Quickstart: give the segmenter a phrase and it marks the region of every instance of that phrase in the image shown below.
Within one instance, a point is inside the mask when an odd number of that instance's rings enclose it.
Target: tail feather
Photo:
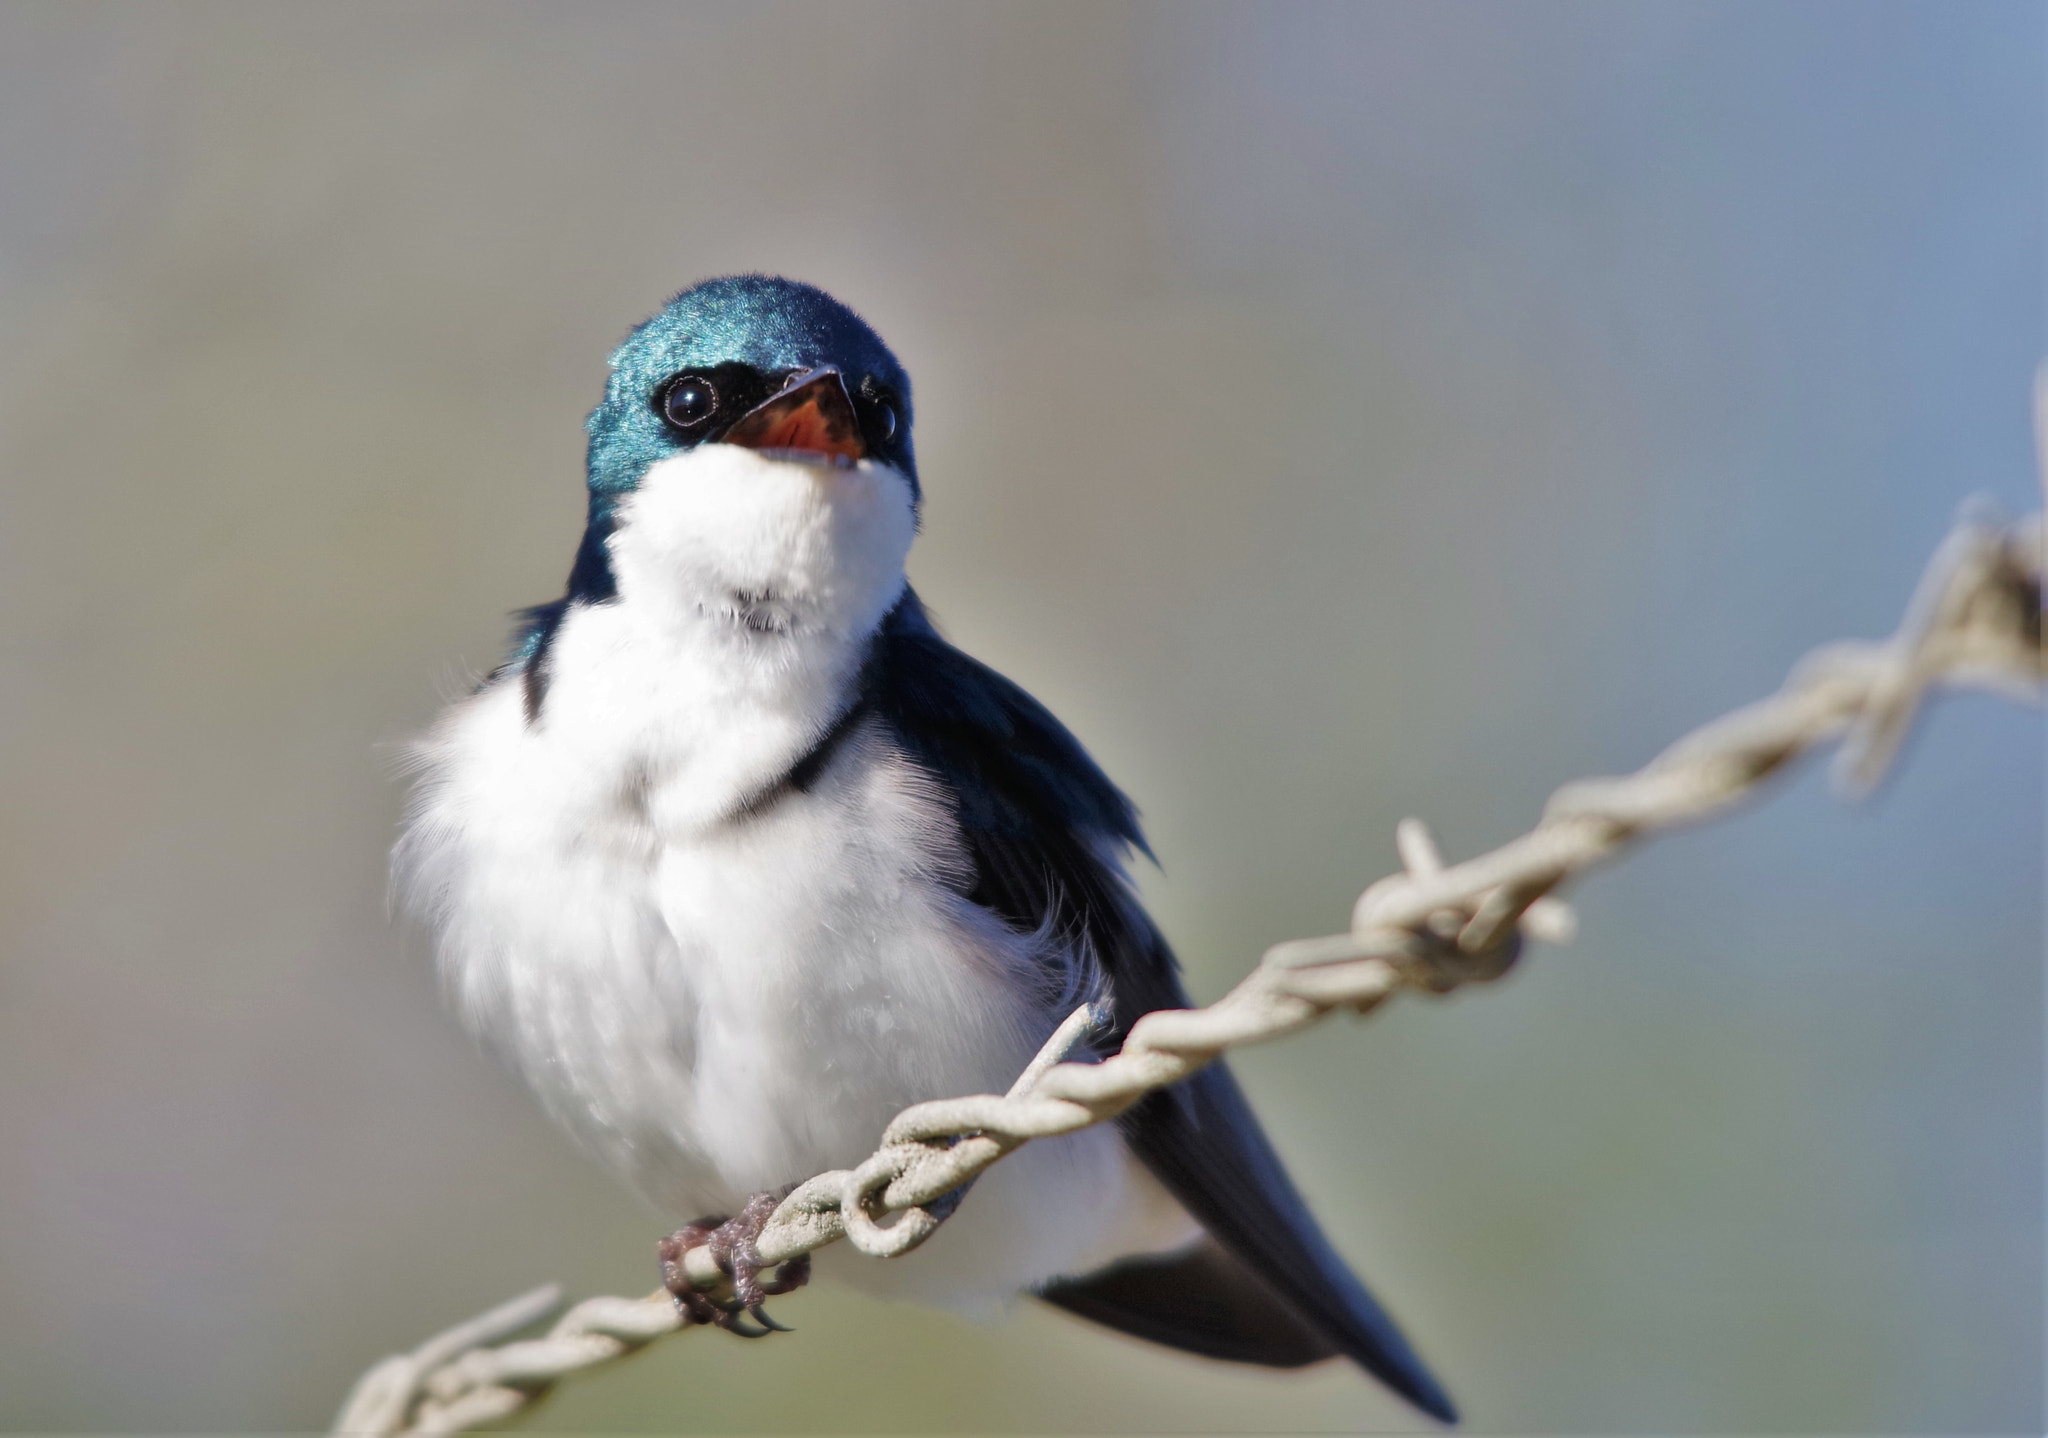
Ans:
[[[1127,1144],[1206,1231],[1214,1244],[1261,1285],[1293,1321],[1282,1325],[1248,1305],[1243,1324],[1272,1323],[1275,1352],[1301,1351],[1296,1334],[1301,1327],[1367,1370],[1423,1412],[1447,1424],[1457,1422],[1456,1407],[1401,1331],[1326,1239],[1284,1170],[1227,1068],[1219,1061],[1177,1087],[1150,1096],[1118,1120]],[[1143,1309],[1164,1342],[1203,1353],[1202,1324],[1175,1317],[1190,1308],[1190,1298],[1161,1288],[1161,1301]],[[1248,1302],[1244,1288],[1219,1285],[1213,1268],[1184,1271],[1183,1279],[1204,1278],[1207,1302]],[[1134,1321],[1111,1324],[1135,1331]]]
[[[1046,1301],[1076,1315],[1142,1339],[1221,1360],[1281,1368],[1298,1368],[1337,1356],[1340,1349],[1297,1316],[1243,1265],[1207,1236],[1188,1249],[1169,1254],[1137,1256],[1085,1277],[1056,1281],[1040,1293]]]

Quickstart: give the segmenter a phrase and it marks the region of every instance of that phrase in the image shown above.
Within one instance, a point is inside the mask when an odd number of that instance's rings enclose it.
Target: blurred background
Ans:
[[[0,1427],[48,1430],[317,1428],[370,1360],[547,1278],[581,1293],[647,1291],[659,1221],[570,1149],[440,1015],[421,937],[387,918],[384,859],[402,798],[397,749],[500,654],[508,610],[558,594],[581,522],[582,421],[622,332],[694,278],[760,268],[818,281],[867,313],[916,376],[927,515],[912,574],[954,638],[1049,701],[1144,807],[1164,868],[1143,881],[1202,998],[1217,997],[1272,940],[1335,930],[1413,812],[1463,856],[1519,833],[1559,781],[1634,767],[1688,727],[1762,694],[1815,642],[1886,633],[1964,496],[2035,505],[2025,399],[2042,340],[2044,12],[2036,3],[1851,4],[21,4],[0,5],[0,1073]],[[1846,808],[1810,773],[1735,820],[1672,840],[1581,886],[1582,942],[1538,953],[1510,983],[1245,1055],[1239,1072],[1331,1230],[1485,1431],[2039,1432],[2043,1422],[2042,746],[2039,717],[1984,698],[1941,704],[1879,798]],[[1410,1426],[1412,1415],[1352,1370],[1261,1374],[1147,1349],[1029,1305],[993,1326],[817,1289],[776,1309],[799,1333],[753,1346],[702,1333],[565,1389],[535,1426],[599,1430],[1311,1431]]]

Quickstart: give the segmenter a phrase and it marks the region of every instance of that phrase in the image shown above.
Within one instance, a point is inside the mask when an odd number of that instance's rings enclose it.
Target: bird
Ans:
[[[519,613],[509,658],[442,715],[410,751],[417,772],[392,862],[404,905],[434,931],[435,966],[455,1014],[581,1144],[681,1227],[658,1245],[665,1279],[685,1317],[756,1337],[778,1327],[762,1303],[811,1277],[806,1260],[768,1270],[751,1244],[779,1196],[813,1174],[858,1163],[896,1112],[917,1101],[1003,1090],[1077,1004],[1096,1004],[1108,1053],[1145,1012],[1190,1006],[1173,952],[1132,888],[1130,864],[1152,857],[1132,803],[1042,703],[944,638],[905,575],[922,510],[910,376],[868,322],[818,287],[778,276],[742,273],[695,283],[627,334],[587,423],[587,518],[562,597]],[[929,1242],[887,1263],[832,1247],[814,1255],[819,1273],[868,1292],[986,1315],[1027,1295],[1114,1330],[1208,1358],[1287,1369],[1344,1356],[1435,1420],[1456,1422],[1452,1399],[1318,1227],[1225,1064],[1217,1062],[1103,1125],[1025,1146],[982,1175]],[[731,1296],[714,1303],[681,1277],[683,1254],[701,1244],[731,1276]]]

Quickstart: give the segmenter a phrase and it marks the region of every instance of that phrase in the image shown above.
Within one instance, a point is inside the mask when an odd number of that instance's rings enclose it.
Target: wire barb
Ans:
[[[1449,866],[1422,820],[1404,819],[1394,835],[1403,870],[1365,889],[1346,934],[1277,943],[1227,996],[1206,1008],[1155,1011],[1136,1022],[1119,1052],[1091,1064],[1067,1059],[1107,1018],[1085,1007],[1065,1020],[1008,1092],[916,1104],[891,1122],[874,1154],[853,1170],[821,1174],[795,1187],[769,1217],[755,1243],[763,1263],[777,1266],[843,1238],[877,1258],[908,1252],[935,1233],[975,1177],[1020,1145],[1110,1120],[1150,1092],[1183,1079],[1228,1050],[1289,1035],[1342,1008],[1367,1013],[1404,988],[1439,994],[1504,976],[1519,957],[1523,937],[1568,943],[1577,920],[1553,891],[1655,833],[1720,815],[1809,751],[1838,740],[1837,784],[1865,794],[1884,776],[1929,696],[1939,689],[1979,689],[2037,703],[2048,675],[2042,632],[2044,521],[2041,514],[2008,526],[1967,514],[1933,557],[1896,634],[1886,642],[1830,644],[1800,661],[1778,693],[1696,729],[1631,775],[1580,780],[1555,791],[1534,830],[1482,856]],[[511,1417],[567,1375],[617,1359],[683,1326],[666,1291],[645,1299],[595,1298],[576,1305],[540,1339],[505,1341],[559,1307],[560,1290],[552,1286],[525,1295],[375,1366],[359,1380],[332,1431],[350,1435],[451,1434]],[[728,1281],[706,1249],[685,1256],[691,1283],[710,1292]],[[2048,459],[2048,368],[2037,381],[2037,417]]]

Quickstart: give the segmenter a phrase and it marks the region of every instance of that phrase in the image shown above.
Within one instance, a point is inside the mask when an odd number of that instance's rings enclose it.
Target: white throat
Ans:
[[[842,469],[771,459],[750,449],[710,443],[650,467],[637,490],[623,501],[609,551],[622,603],[678,625],[799,664],[807,657],[864,640],[902,593],[906,558],[915,529],[909,480],[893,467],[868,461]]]
[[[537,721],[569,764],[608,768],[607,783],[661,796],[656,825],[687,830],[723,820],[783,775],[845,711],[872,633],[904,590],[904,563],[915,527],[908,480],[886,464],[828,468],[768,458],[743,447],[710,444],[652,466],[636,491],[622,501],[608,546],[618,594],[611,602],[571,607],[546,659],[547,679]]]

